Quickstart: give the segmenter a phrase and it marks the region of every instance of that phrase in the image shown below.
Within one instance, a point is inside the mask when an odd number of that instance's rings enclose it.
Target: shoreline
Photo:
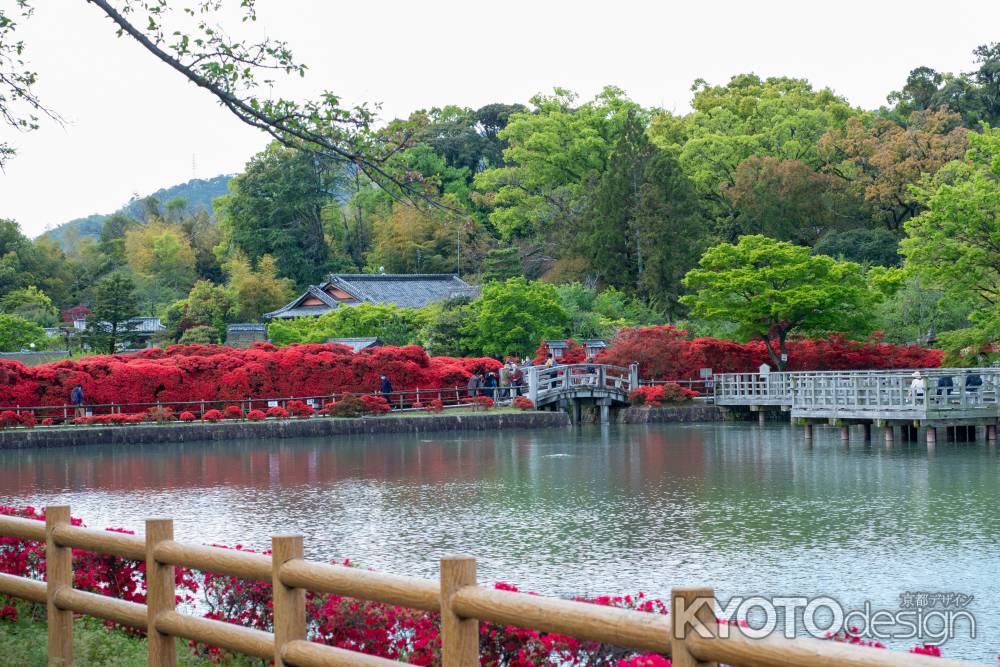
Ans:
[[[467,414],[404,415],[350,418],[334,418],[316,417],[301,420],[233,421],[129,425],[46,427],[0,431],[0,450],[42,449],[91,445],[130,445],[184,443],[188,442],[251,439],[281,439],[357,435],[572,427],[572,421],[568,413],[539,411],[511,412],[504,411]],[[723,421],[722,411],[714,406],[695,405],[654,408],[629,408],[618,411],[613,420],[615,424],[639,423],[700,422]],[[595,421],[584,419],[585,424]]]

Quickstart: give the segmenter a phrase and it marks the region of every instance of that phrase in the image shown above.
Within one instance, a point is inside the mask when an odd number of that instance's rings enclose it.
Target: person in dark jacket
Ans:
[[[77,417],[81,417],[85,416],[84,399],[84,393],[81,384],[77,383],[72,389],[70,395],[70,402],[75,408],[75,414]]]
[[[954,386],[953,380],[951,376],[939,376],[937,383],[937,389],[936,394],[939,395],[945,394],[946,395],[950,395]]]
[[[380,377],[380,392],[387,401],[389,401],[391,393],[393,392],[391,382],[388,377],[384,373]]]
[[[495,399],[496,390],[498,383],[497,378],[495,373],[491,371],[486,374],[484,381],[484,395],[492,399]]]

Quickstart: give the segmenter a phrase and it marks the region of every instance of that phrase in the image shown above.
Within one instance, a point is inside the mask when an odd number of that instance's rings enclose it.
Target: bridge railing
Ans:
[[[743,405],[791,405],[792,389],[791,377],[795,374],[787,372],[772,372],[767,374],[753,373],[724,373],[713,375],[715,403],[722,405],[730,404]]]
[[[277,667],[316,667],[358,665],[393,667],[407,664],[307,640],[306,593],[310,591],[411,608],[440,614],[440,664],[444,667],[479,667],[480,621],[552,633],[671,657],[675,665],[713,664],[717,661],[763,667],[867,667],[889,666],[968,667],[973,663],[814,639],[749,639],[735,623],[718,624],[713,610],[714,592],[709,588],[676,588],[672,590],[670,616],[496,589],[478,584],[475,559],[467,556],[442,557],[438,581],[382,573],[306,560],[301,535],[273,536],[271,555],[176,542],[172,519],[147,519],[144,537],[72,526],[69,506],[47,506],[44,521],[0,515],[0,537],[45,543],[46,581],[0,573],[0,594],[46,605],[48,663],[70,667],[73,662],[73,614],[81,614],[147,630],[148,665],[162,667],[177,665],[177,638],[204,643],[241,654],[272,660]],[[178,612],[174,567],[182,567],[271,584],[272,632]],[[143,562],[147,595],[145,605],[74,589],[74,548]]]
[[[626,394],[638,384],[637,372],[635,368],[628,368],[603,364],[576,364],[556,365],[551,367],[535,366],[527,368],[528,397],[536,404],[541,399],[558,392],[571,391],[575,388],[584,387],[611,389]]]

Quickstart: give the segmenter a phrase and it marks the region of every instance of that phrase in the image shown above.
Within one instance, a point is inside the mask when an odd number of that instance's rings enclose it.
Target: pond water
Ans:
[[[529,590],[558,595],[642,592],[665,597],[673,585],[712,585],[721,599],[734,595],[829,595],[851,608],[900,609],[900,594],[911,592],[958,593],[975,596],[967,608],[976,615],[978,638],[969,640],[967,626],[943,648],[945,655],[994,662],[1000,647],[1000,467],[996,448],[983,443],[938,443],[936,449],[900,442],[893,449],[853,442],[845,449],[836,429],[819,429],[811,447],[793,427],[739,424],[641,425],[527,431],[354,438],[215,442],[123,447],[90,447],[0,452],[0,504],[66,504],[90,526],[141,529],[145,516],[173,516],[178,540],[266,548],[273,533],[303,533],[309,558],[349,558],[358,564],[393,573],[436,577],[438,556],[459,551],[477,556],[480,581],[508,581]]]

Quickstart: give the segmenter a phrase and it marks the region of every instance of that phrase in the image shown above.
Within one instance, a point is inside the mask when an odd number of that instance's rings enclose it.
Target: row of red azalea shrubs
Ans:
[[[639,387],[629,393],[630,402],[635,406],[660,407],[665,403],[677,404],[686,402],[700,395],[698,391],[683,387],[675,383],[667,383],[665,384]]]
[[[640,378],[663,380],[698,379],[700,368],[712,368],[715,373],[740,372],[754,372],[764,363],[772,364],[763,341],[742,343],[707,337],[691,337],[687,331],[670,326],[622,329],[609,348],[595,358],[595,362],[625,367],[638,362]],[[936,368],[942,364],[943,351],[911,345],[886,344],[878,334],[865,341],[852,341],[836,334],[823,339],[794,338],[788,341],[788,371],[836,370],[870,370],[908,368]],[[583,363],[587,360],[584,346],[569,338],[560,363]],[[548,349],[544,343],[536,350],[535,363],[544,363]]]
[[[323,594],[307,593],[307,620],[312,641],[416,665],[440,665],[440,615],[393,605]],[[669,667],[671,661],[663,655],[643,653],[595,642],[582,641],[564,635],[480,622],[480,664],[491,667],[546,667],[552,665],[608,665],[616,667]],[[205,617],[265,631],[273,632],[271,584],[176,567],[174,576],[178,603],[190,608],[188,614],[200,609]],[[147,602],[143,562],[73,549],[74,588],[140,604]],[[0,573],[44,581],[45,561],[44,544],[10,537],[0,537]],[[657,614],[668,614],[665,602],[641,594],[574,599],[587,603]],[[44,521],[44,513],[31,507],[20,509],[0,505],[0,514]],[[220,648],[190,642],[192,652],[216,661],[226,657]],[[17,609],[0,595],[0,623],[17,620]],[[848,631],[829,638],[838,641],[876,646]],[[911,653],[941,655],[936,647],[918,646]],[[496,589],[518,591],[516,586],[497,582]],[[142,629],[118,626],[127,632],[141,637]],[[73,518],[73,525],[83,525],[80,519]],[[131,535],[129,530],[107,529]],[[342,561],[343,567],[353,567],[349,561]],[[199,594],[201,605],[193,605]],[[235,549],[249,552],[238,544]]]
[[[265,343],[256,343],[250,350],[214,345],[175,345],[164,350],[156,348],[126,355],[102,355],[45,364],[30,368],[16,361],[0,360],[0,405],[23,406],[66,405],[73,385],[81,383],[88,404],[114,404],[243,401],[250,397],[328,396],[336,394],[376,392],[379,388],[381,374],[387,375],[396,391],[415,389],[449,389],[465,386],[473,373],[499,370],[501,363],[491,358],[430,357],[420,346],[370,348],[356,353],[346,346],[333,344],[293,345],[281,348]]]
[[[0,360],[0,405],[65,405],[74,384],[80,383],[89,404],[122,404],[195,401],[241,401],[254,396],[317,396],[378,391],[381,374],[387,375],[396,390],[464,387],[474,371],[497,371],[501,363],[491,358],[430,357],[418,346],[370,348],[356,353],[346,346],[332,344],[292,345],[281,348],[258,342],[248,350],[215,345],[179,345],[124,355],[101,355],[28,367],[16,361]],[[712,338],[693,338],[685,331],[668,326],[625,329],[595,361],[622,366],[637,362],[643,379],[697,379],[701,368],[711,368],[716,372],[751,372],[770,359],[762,342],[739,343]],[[939,367],[944,353],[915,346],[884,344],[877,336],[861,343],[833,335],[823,340],[795,339],[788,342],[789,370],[820,370],[922,368]],[[562,363],[585,362],[584,347],[570,340]],[[535,361],[543,362],[547,348],[541,345]]]

